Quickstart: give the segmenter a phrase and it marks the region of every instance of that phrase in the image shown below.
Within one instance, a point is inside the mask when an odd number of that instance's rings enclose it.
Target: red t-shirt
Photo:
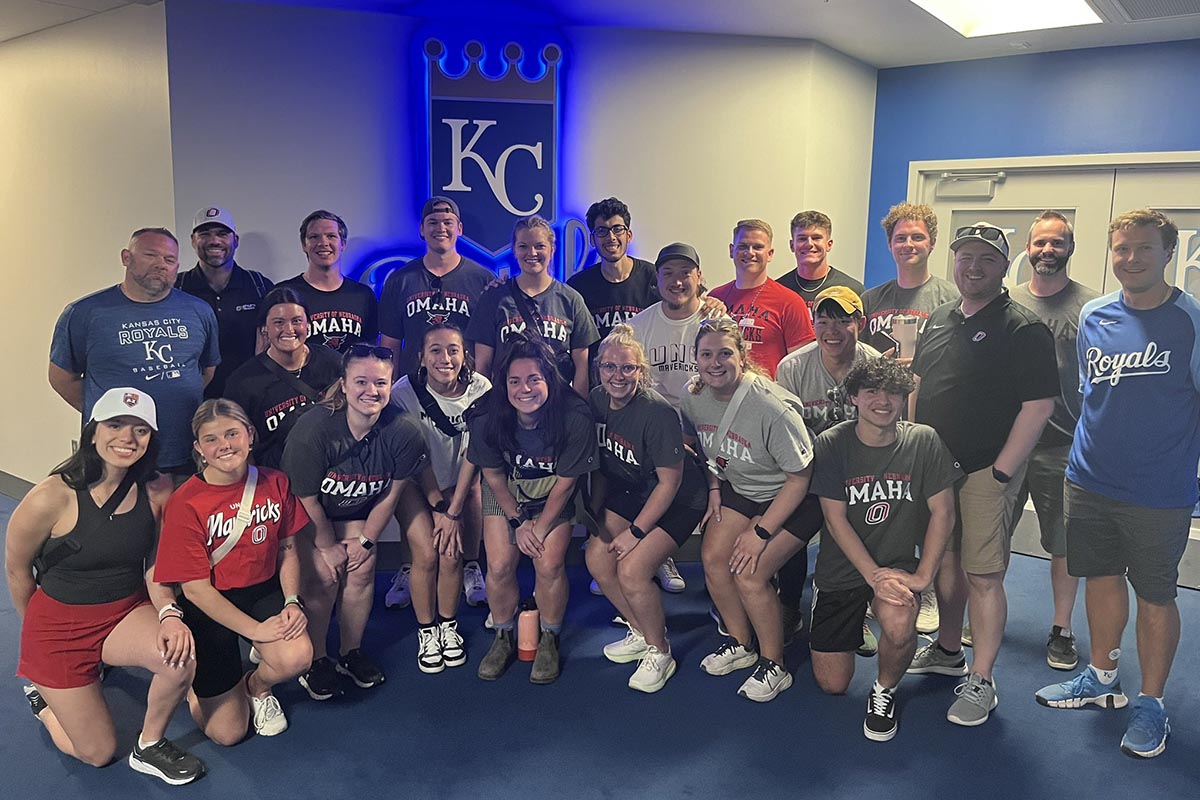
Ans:
[[[170,497],[165,510],[154,575],[155,581],[162,583],[177,583],[210,578],[215,588],[222,590],[249,587],[266,581],[276,573],[278,540],[292,536],[309,523],[309,516],[290,491],[288,478],[282,471],[259,467],[251,519],[238,542],[213,570],[210,566],[210,553],[219,547],[231,530],[240,508],[245,482],[224,486],[210,485],[197,476],[190,478]]]
[[[816,339],[810,312],[802,297],[769,277],[762,286],[746,289],[738,289],[734,281],[712,290],[710,294],[723,302],[727,308],[730,316],[739,326],[750,349],[750,359],[769,373],[773,380],[779,363],[791,350]]]

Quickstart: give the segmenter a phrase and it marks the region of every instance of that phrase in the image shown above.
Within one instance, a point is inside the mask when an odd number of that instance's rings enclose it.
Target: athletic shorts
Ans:
[[[783,524],[782,529],[806,543],[810,542],[822,528],[824,521],[818,495],[809,493]],[[721,479],[720,486],[721,504],[751,519],[763,515],[772,501],[757,502],[746,498],[737,493],[730,482]]]
[[[550,475],[544,478],[532,479],[508,479],[508,488],[522,510],[536,510],[532,517],[540,516],[540,512],[558,477]],[[487,480],[483,479],[481,483],[481,507],[483,517],[507,517],[491,489]],[[560,524],[573,522],[574,494],[565,504],[553,528]],[[510,543],[515,544],[515,532],[510,530]],[[577,492],[581,481],[576,481]]]
[[[177,602],[184,611],[184,621],[192,632],[195,644],[196,671],[192,686],[198,698],[209,698],[221,695],[238,685],[244,675],[244,671],[238,634],[213,620],[182,595]],[[277,575],[255,586],[220,591],[221,595],[238,609],[257,621],[261,622],[280,613],[283,607],[283,593]]]
[[[873,590],[866,584],[856,588],[843,590],[821,591],[814,584],[810,633],[810,650],[817,652],[838,653],[855,651],[864,643],[863,628],[868,603],[874,598]]]
[[[66,604],[51,598],[39,587],[29,601],[21,628],[19,661],[16,674],[40,686],[53,689],[70,689],[89,685],[98,679],[104,642],[119,623],[136,608],[150,603],[146,593],[141,591],[119,600],[101,604]]]
[[[1001,572],[1007,569],[1011,551],[1011,537],[1018,494],[1024,478],[1025,470],[1024,464],[1008,483],[1001,483],[993,478],[991,465],[966,475],[955,484],[956,508],[955,524],[947,549],[959,552],[964,571],[969,574],[983,575]]]
[[[1032,497],[1039,526],[1041,547],[1052,556],[1066,556],[1066,542],[1063,503],[1065,470],[1071,445],[1039,445],[1032,452],[1027,464],[1025,479],[1018,494],[1014,512],[1012,526],[1014,531],[1021,517],[1027,498]]]
[[[1069,575],[1083,578],[1126,575],[1137,596],[1149,602],[1162,605],[1170,603],[1177,596],[1178,566],[1188,543],[1192,508],[1156,508],[1133,505],[1089,491],[1071,482],[1065,481],[1064,504],[1066,516],[1067,562]]]
[[[706,508],[689,508],[687,502],[677,495],[675,499],[657,523],[655,528],[662,528],[679,546],[688,541],[703,518]],[[648,495],[631,491],[613,491],[611,485],[604,502],[605,508],[626,520],[632,522],[643,508]],[[696,505],[693,497],[692,505]]]

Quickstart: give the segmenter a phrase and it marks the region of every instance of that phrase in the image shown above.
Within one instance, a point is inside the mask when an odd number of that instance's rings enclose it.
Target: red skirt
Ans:
[[[67,689],[87,686],[98,679],[103,645],[110,633],[134,609],[150,602],[144,591],[113,602],[93,605],[65,604],[51,598],[38,588],[29,601],[23,620],[17,675],[41,686],[53,689]]]

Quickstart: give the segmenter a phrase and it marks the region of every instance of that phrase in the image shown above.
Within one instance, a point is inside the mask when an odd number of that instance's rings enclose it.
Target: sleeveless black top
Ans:
[[[66,604],[93,605],[117,601],[144,590],[146,564],[155,540],[155,522],[145,485],[138,485],[135,506],[129,512],[104,517],[87,489],[77,490],[78,520],[73,530],[63,536],[49,539],[43,546],[40,556],[56,562],[40,576],[42,590],[53,599]],[[70,550],[59,561],[58,547]]]

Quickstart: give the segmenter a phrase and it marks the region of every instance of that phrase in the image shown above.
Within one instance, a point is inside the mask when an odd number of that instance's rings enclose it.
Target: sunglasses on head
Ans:
[[[393,350],[386,347],[359,343],[351,346],[348,351],[348,355],[353,358],[362,358],[373,357],[381,360],[390,361],[393,359]]]
[[[961,238],[967,236],[977,236],[988,241],[1000,241],[1004,235],[1000,229],[988,226],[966,226],[956,229],[955,234],[955,239]]]

